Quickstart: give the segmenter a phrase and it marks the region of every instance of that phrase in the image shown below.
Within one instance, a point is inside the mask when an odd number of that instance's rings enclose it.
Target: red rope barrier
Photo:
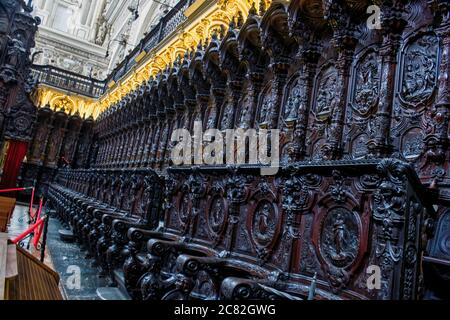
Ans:
[[[34,201],[35,189],[33,186],[32,190],[31,199],[29,209],[29,215],[32,216],[32,209]]]
[[[11,242],[16,245],[28,236],[34,232],[33,244],[37,250],[38,244],[43,232],[45,220],[41,218],[41,214],[43,207],[43,198],[41,197],[39,202],[39,206],[37,211],[33,213],[33,205],[35,193],[35,187],[28,187],[26,188],[17,188],[0,190],[0,193],[7,193],[12,192],[23,191],[31,189],[32,190],[31,199],[29,207],[29,215],[32,221],[37,221],[31,227],[16,238]]]
[[[43,226],[44,220],[45,219],[39,219],[38,221],[27,230],[21,234],[16,238],[13,241],[12,239],[12,243],[16,245],[25,238],[29,235],[37,230],[41,226]],[[39,239],[36,240],[36,236],[33,242],[36,248]],[[39,230],[38,235],[40,236],[41,232],[42,234],[41,230]]]
[[[8,189],[0,190],[0,193],[7,193],[11,192],[24,191],[29,189],[31,188],[15,188],[13,189]]]

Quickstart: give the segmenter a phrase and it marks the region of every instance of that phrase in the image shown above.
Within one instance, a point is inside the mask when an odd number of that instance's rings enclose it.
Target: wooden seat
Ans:
[[[7,226],[14,210],[16,202],[16,199],[12,198],[4,197],[0,197],[0,232],[6,232]]]
[[[47,266],[25,250],[19,247],[7,243],[8,235],[7,234],[0,234],[0,300],[64,300],[59,289],[59,275]]]

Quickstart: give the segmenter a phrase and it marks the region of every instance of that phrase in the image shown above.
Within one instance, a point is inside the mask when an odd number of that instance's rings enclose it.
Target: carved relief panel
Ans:
[[[426,141],[435,134],[438,126],[438,120],[431,104],[434,100],[437,89],[439,45],[439,41],[436,35],[429,33],[419,34],[408,39],[403,49],[401,63],[399,68],[400,72],[400,76],[398,86],[398,98],[397,102],[394,106],[391,135],[394,141],[394,145],[398,146],[399,150],[398,156],[423,168],[423,166],[427,159],[423,156],[426,150]],[[420,159],[422,164],[416,163]]]
[[[379,98],[380,82],[380,66],[377,51],[370,49],[364,52],[361,56],[356,58],[356,63],[353,69],[353,80],[351,94],[350,108],[347,109],[344,132],[344,138],[346,142],[345,148],[349,158],[354,159],[362,159],[366,157],[368,153],[367,142],[373,134],[373,117],[376,112]]]
[[[220,129],[223,130],[229,129],[233,128],[234,123],[234,119],[235,109],[234,100],[232,96],[231,88],[227,88],[225,97],[224,102],[222,106],[221,111]]]
[[[337,105],[337,82],[338,74],[336,68],[332,65],[324,66],[321,71],[320,71],[316,80],[315,97],[310,114],[309,124],[309,129],[307,135],[307,145],[308,155],[311,160],[321,160],[325,158],[327,151],[323,148],[329,137],[332,112]]]
[[[270,85],[267,85],[263,90],[260,96],[259,100],[259,104],[258,111],[256,116],[256,120],[255,127],[261,126],[263,127],[267,127],[269,120],[270,114],[274,107],[272,100],[272,89]]]
[[[287,164],[294,161],[296,156],[294,150],[295,149],[294,142],[294,131],[298,121],[306,121],[306,119],[299,119],[298,115],[299,109],[304,101],[305,97],[305,90],[304,85],[298,75],[295,75],[288,83],[286,87],[285,94],[284,103],[279,121],[281,133],[280,145],[281,155],[280,159],[282,164]]]

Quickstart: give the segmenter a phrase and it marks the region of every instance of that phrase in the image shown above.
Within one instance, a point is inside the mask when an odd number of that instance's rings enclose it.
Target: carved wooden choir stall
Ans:
[[[37,142],[30,151],[33,160],[56,164],[59,145],[67,159],[74,160],[73,137],[81,133],[78,158],[75,168],[60,168],[48,188],[48,195],[59,216],[73,231],[79,243],[113,285],[123,286],[133,299],[307,299],[315,282],[314,299],[417,299],[449,296],[448,288],[450,200],[448,161],[450,38],[449,4],[444,0],[380,1],[381,29],[367,27],[369,1],[344,0],[293,0],[252,7],[247,18],[239,14],[230,24],[228,30],[217,28],[208,39],[175,60],[172,64],[105,111],[93,122],[81,122],[77,116],[68,118],[45,108],[39,111],[35,141],[51,139],[47,151]],[[261,176],[259,164],[174,166],[171,160],[171,136],[175,129],[183,128],[193,132],[195,121],[202,121],[203,129],[280,129],[281,168],[275,176]],[[370,288],[368,281],[373,265],[381,268],[381,289]],[[50,134],[39,126],[51,119],[53,132],[68,130],[74,134]]]

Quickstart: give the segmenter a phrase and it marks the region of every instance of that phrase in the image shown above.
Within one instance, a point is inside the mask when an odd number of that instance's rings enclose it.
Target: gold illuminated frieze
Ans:
[[[220,1],[196,0],[185,12],[187,20],[183,23],[170,35],[153,50],[147,53],[145,57],[141,57],[137,66],[131,71],[131,75],[125,76],[123,81],[109,85],[109,89],[101,99],[101,111],[103,111],[113,104],[118,102],[126,95],[152,76],[154,76],[163,70],[174,61],[178,56],[183,55],[188,50],[193,50],[200,42],[204,43],[206,39],[211,37],[212,33],[220,28],[227,29],[231,20],[235,18],[241,18],[246,17],[254,1],[246,0],[218,0]],[[254,4],[258,7],[262,3],[267,7],[271,2],[263,0]]]
[[[204,43],[218,29],[227,30],[231,19],[243,19],[247,16],[254,0],[196,0],[185,12],[186,20],[178,26],[175,30],[153,49],[148,52],[143,51],[136,58],[137,65],[130,70],[121,80],[108,83],[106,92],[101,98],[97,100],[61,91],[51,87],[40,85],[36,92],[36,104],[42,107],[48,104],[54,110],[64,109],[71,114],[79,113],[83,117],[91,117],[97,118],[100,114],[132,91],[137,89],[143,83],[163,70],[179,56],[183,56],[187,50],[194,50],[200,42]],[[258,9],[262,4],[267,8],[272,0],[261,0],[254,3]]]
[[[88,118],[92,116],[94,119],[98,117],[100,113],[100,108],[98,100],[79,95],[73,94],[44,85],[39,85],[37,89],[34,91],[33,98],[35,105],[40,107],[49,106],[53,111],[57,111],[64,109],[66,113],[70,115],[79,114],[83,118]]]

